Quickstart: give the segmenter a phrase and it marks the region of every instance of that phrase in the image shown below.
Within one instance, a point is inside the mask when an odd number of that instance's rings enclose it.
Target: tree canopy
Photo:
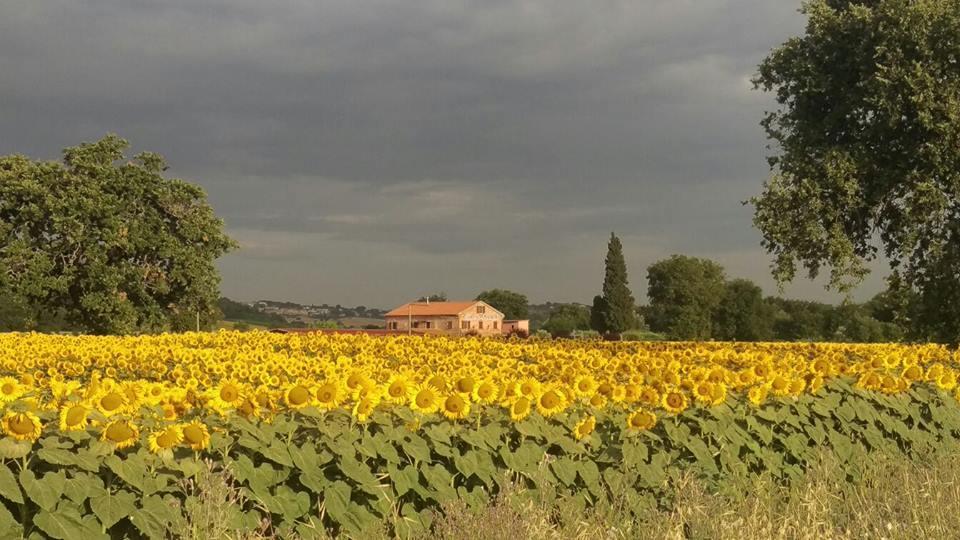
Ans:
[[[492,289],[480,293],[475,299],[486,303],[503,313],[506,320],[512,320],[527,319],[528,315],[528,298],[523,294],[503,289]]]
[[[37,161],[22,155],[0,156],[0,296],[16,306],[26,328],[35,327],[40,321],[60,317],[75,329],[97,333],[127,333],[193,329],[199,313],[201,325],[210,325],[218,316],[219,274],[213,262],[236,245],[223,231],[223,222],[216,217],[201,189],[182,180],[163,177],[164,158],[148,151],[126,159],[127,141],[111,134],[98,141],[64,149],[62,163]]]
[[[629,288],[627,270],[621,242],[615,234],[611,232],[605,263],[605,273],[600,300],[595,299],[588,321],[593,324],[593,329],[604,334],[608,332],[619,334],[626,330],[634,328],[636,324],[636,311],[634,298]]]
[[[575,330],[590,330],[590,313],[587,307],[574,304],[560,304],[553,308],[548,319],[542,324],[542,329],[549,332],[556,337],[569,337]]]
[[[723,294],[714,311],[712,337],[722,340],[751,341],[766,341],[773,338],[773,309],[764,299],[762,289],[750,280],[742,279],[735,279],[725,283]]]
[[[809,20],[804,35],[786,41],[763,61],[754,82],[757,87],[775,93],[779,108],[767,114],[762,123],[776,150],[769,160],[773,172],[761,195],[750,200],[755,208],[754,222],[763,234],[763,245],[774,256],[773,273],[781,283],[793,279],[801,265],[812,278],[828,269],[831,286],[846,291],[861,281],[872,261],[882,254],[892,267],[891,285],[916,292],[912,321],[917,338],[960,341],[960,190],[960,11],[960,0],[874,0],[870,1],[812,0],[802,6]]]
[[[726,294],[724,269],[714,261],[680,255],[674,255],[669,258],[657,262],[648,267],[648,296],[650,304],[646,311],[650,327],[653,331],[664,333],[674,339],[708,339],[712,336],[714,313]]]

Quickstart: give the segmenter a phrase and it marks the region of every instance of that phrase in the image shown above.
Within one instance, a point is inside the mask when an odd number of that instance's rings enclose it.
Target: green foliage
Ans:
[[[723,268],[713,261],[680,255],[675,255],[657,262],[648,267],[648,295],[650,303],[646,313],[651,330],[667,334],[671,339],[708,339],[712,336],[714,313],[723,300],[726,293],[725,281]]]
[[[755,209],[754,222],[763,234],[763,245],[774,257],[774,275],[781,283],[794,278],[801,264],[812,278],[829,269],[831,286],[847,291],[866,275],[869,263],[882,253],[890,262],[901,289],[917,295],[910,319],[914,334],[946,342],[960,342],[960,214],[960,158],[960,72],[955,68],[960,49],[960,4],[955,0],[922,1],[882,0],[863,2],[812,0],[803,5],[809,21],[804,35],[787,41],[763,60],[754,85],[775,94],[780,108],[768,114],[762,123],[779,152],[769,159],[773,174],[761,195],[750,200]]]
[[[575,331],[590,330],[590,310],[584,306],[573,304],[558,304],[552,310],[549,317],[543,324],[541,328],[549,333],[554,337],[570,337]]]
[[[626,341],[662,341],[666,339],[665,335],[645,330],[629,330],[622,333],[621,338]]]
[[[128,143],[110,134],[99,141],[65,149],[63,163],[34,161],[22,155],[0,157],[0,298],[8,299],[30,327],[52,317],[61,317],[72,327],[96,333],[122,333],[191,329],[199,312],[202,326],[209,327],[219,316],[217,305],[219,276],[213,261],[236,245],[223,232],[223,225],[210,208],[201,189],[182,180],[163,178],[164,162],[159,155],[145,152],[128,159],[124,153]]]
[[[503,313],[506,320],[519,320],[528,318],[528,300],[526,296],[522,294],[504,289],[494,289],[485,291],[477,295],[476,300],[483,301]]]
[[[714,311],[712,337],[719,340],[756,341],[767,341],[773,339],[773,307],[764,300],[762,289],[751,281],[743,279],[735,279],[725,283],[725,289],[722,299]]]
[[[429,295],[420,297],[417,302],[428,302],[426,301],[435,302],[445,302],[448,300],[446,292],[440,292],[438,293],[433,293]]]
[[[605,263],[605,274],[600,301],[595,298],[590,319],[593,329],[602,333],[613,333],[618,334],[636,326],[635,302],[632,293],[629,289],[627,271],[621,242],[615,234],[611,232]]]
[[[518,484],[534,497],[580,501],[581,509],[617,502],[636,515],[649,509],[644,500],[669,504],[666,481],[690,474],[719,489],[730,478],[769,478],[786,485],[797,480],[828,451],[849,479],[864,474],[865,455],[903,456],[915,461],[954,447],[960,438],[960,405],[953,396],[928,386],[917,386],[905,393],[891,396],[853,388],[847,380],[836,380],[814,395],[770,401],[757,408],[737,397],[715,407],[690,409],[676,416],[662,416],[652,431],[632,432],[625,429],[627,412],[612,407],[597,412],[597,429],[581,442],[571,437],[571,429],[586,412],[577,409],[548,419],[537,415],[514,424],[502,408],[483,408],[462,423],[452,424],[441,418],[423,417],[411,430],[410,417],[395,410],[378,411],[370,425],[356,426],[346,412],[323,413],[310,408],[263,423],[236,418],[208,418],[216,433],[211,448],[200,456],[185,448],[157,456],[144,448],[110,454],[88,466],[71,457],[98,451],[102,444],[88,437],[49,436],[36,443],[31,457],[8,455],[0,463],[0,527],[57,538],[146,537],[159,539],[186,528],[185,519],[198,513],[194,481],[210,485],[202,476],[212,468],[231,472],[221,482],[240,495],[230,498],[228,520],[218,525],[240,535],[260,530],[264,522],[279,536],[310,530],[361,538],[389,522],[401,538],[416,535],[431,525],[431,511],[456,500],[478,509],[508,486]]]

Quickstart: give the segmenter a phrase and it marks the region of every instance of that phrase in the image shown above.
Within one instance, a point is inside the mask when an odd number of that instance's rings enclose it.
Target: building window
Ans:
[[[391,329],[395,330],[398,328],[398,324],[396,321],[392,321],[391,323],[390,321],[388,328]]]
[[[463,320],[465,321],[461,321],[461,329],[466,330],[470,329],[470,321]]]
[[[481,330],[484,328],[484,324],[483,321],[478,321],[478,329],[482,329]]]
[[[485,313],[485,306],[477,306],[477,312],[478,314],[482,314]]]
[[[446,324],[446,329],[452,329],[453,327],[453,321],[447,321]]]
[[[498,329],[498,323],[499,322],[495,321],[491,324],[493,324],[493,329]]]

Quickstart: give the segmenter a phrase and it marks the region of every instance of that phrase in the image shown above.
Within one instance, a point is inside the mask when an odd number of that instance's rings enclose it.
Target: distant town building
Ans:
[[[409,331],[416,333],[447,335],[478,335],[487,336],[508,334],[504,327],[504,314],[482,301],[466,301],[464,302],[413,302],[397,307],[386,314],[386,330],[391,331]],[[528,321],[511,321],[518,326],[522,324],[528,328]]]

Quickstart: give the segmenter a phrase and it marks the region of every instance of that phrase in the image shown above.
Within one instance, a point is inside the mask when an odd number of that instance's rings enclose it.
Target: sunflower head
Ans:
[[[513,421],[516,422],[520,421],[526,418],[530,413],[533,405],[531,399],[525,396],[518,396],[510,406],[510,416]]]
[[[387,383],[384,397],[391,402],[399,404],[407,402],[411,394],[414,390],[414,387],[406,376],[401,374],[398,374],[391,377]]]
[[[670,413],[677,414],[685,410],[688,405],[688,400],[685,394],[678,390],[674,389],[663,393],[661,406]]]
[[[164,429],[151,433],[148,439],[148,448],[150,452],[157,454],[171,450],[183,441],[183,433],[181,428],[176,425],[170,425]]]
[[[758,406],[762,404],[766,399],[769,392],[769,387],[766,385],[761,385],[759,386],[755,386],[749,389],[748,394],[748,399],[753,406]]]
[[[596,423],[596,419],[593,415],[589,415],[578,422],[573,429],[573,435],[577,440],[581,440],[589,436],[594,431]]]
[[[337,408],[341,403],[345,397],[340,385],[337,381],[329,380],[319,385],[315,390],[316,402],[321,409],[330,410]]]
[[[443,415],[449,419],[454,420],[464,419],[470,412],[470,402],[461,395],[457,393],[446,396],[443,401],[440,408]]]
[[[552,416],[563,410],[566,406],[566,396],[557,387],[549,386],[539,395],[536,401],[536,406],[539,413],[546,417]]]
[[[23,387],[19,381],[12,377],[7,376],[0,378],[0,402],[9,402],[15,400],[21,396],[24,391]]]
[[[428,414],[436,412],[439,408],[440,402],[439,396],[436,390],[431,385],[424,385],[417,390],[411,400],[410,405],[411,409],[422,414]]]
[[[499,387],[491,379],[485,379],[475,386],[472,393],[475,401],[485,403],[492,403],[497,400],[499,392]]]
[[[59,412],[59,429],[62,431],[82,431],[86,429],[88,424],[88,417],[89,409],[81,403],[74,403],[65,405]]]
[[[310,404],[311,396],[309,389],[305,386],[300,384],[295,384],[289,386],[284,392],[284,400],[288,407],[295,409],[300,409]]]
[[[139,428],[134,424],[127,420],[115,420],[106,425],[101,435],[101,440],[114,443],[118,449],[129,447],[135,444],[139,439]]]
[[[103,393],[96,399],[95,404],[99,412],[108,417],[119,413],[123,411],[126,404],[127,400],[124,394],[115,390],[111,390]]]
[[[630,414],[627,418],[627,429],[631,431],[643,431],[651,429],[655,426],[657,419],[655,414],[649,411],[640,409]]]
[[[210,443],[210,438],[209,431],[206,425],[196,420],[182,427],[183,443],[196,451],[202,450],[208,447]]]
[[[369,393],[358,400],[354,405],[351,413],[358,423],[365,423],[370,420],[370,416],[376,408],[380,401],[380,396],[376,393]]]
[[[17,440],[30,441],[35,441],[40,435],[42,431],[42,425],[38,417],[31,412],[18,412],[8,411],[2,420],[2,426],[5,434]]]

